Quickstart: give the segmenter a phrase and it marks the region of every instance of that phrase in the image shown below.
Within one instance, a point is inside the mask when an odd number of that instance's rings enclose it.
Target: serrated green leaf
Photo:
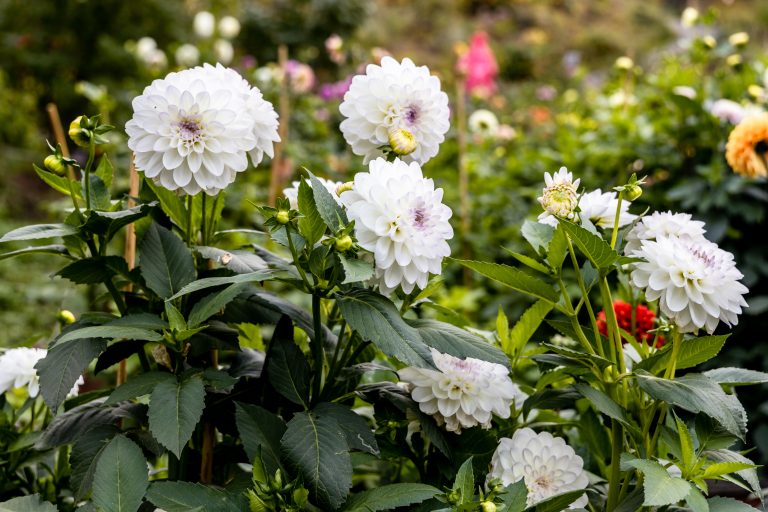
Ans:
[[[105,326],[114,326],[129,327],[153,330],[160,330],[168,328],[168,323],[158,316],[150,313],[134,313],[116,319],[105,324]]]
[[[144,178],[144,184],[148,186],[158,200],[162,209],[177,226],[182,227],[186,227],[187,211],[185,204],[185,198],[178,195],[174,192],[156,184],[150,179]]]
[[[452,489],[459,492],[461,499],[460,504],[467,504],[472,502],[474,497],[474,473],[472,465],[472,457],[470,457],[463,462],[458,471],[455,478]]]
[[[336,420],[331,417],[318,417],[311,412],[296,414],[288,424],[287,429],[281,440],[282,453],[293,471],[301,475],[305,486],[310,492],[310,498],[312,502],[324,509],[338,509],[344,502],[352,483],[352,468],[346,439]]]
[[[516,482],[505,487],[504,492],[500,497],[504,506],[503,512],[523,512],[526,508],[528,491],[527,490],[524,479],[521,479]]]
[[[467,260],[454,260],[462,265],[496,281],[520,292],[554,303],[558,301],[559,295],[550,285],[516,268],[500,264],[486,262]]]
[[[286,430],[286,425],[279,417],[259,406],[236,402],[236,424],[246,452],[251,462],[255,460],[257,454],[260,448],[262,460],[267,471],[272,474],[281,467],[280,458],[280,441]]]
[[[539,327],[541,323],[553,308],[553,304],[546,300],[539,300],[526,310],[514,326],[510,332],[509,343],[502,346],[502,350],[508,354],[516,354],[520,352]]]
[[[629,419],[627,412],[623,407],[614,401],[605,393],[595,388],[589,386],[585,384],[578,383],[573,386],[578,392],[593,404],[598,411],[618,421],[630,430],[636,431],[637,429]]]
[[[298,230],[311,247],[320,240],[325,233],[326,229],[326,224],[320,214],[316,205],[312,188],[306,180],[302,178],[300,181],[298,191],[298,209],[302,216],[298,222]]]
[[[515,258],[516,260],[532,269],[545,274],[551,274],[549,267],[548,267],[537,260],[528,256],[515,252],[507,248],[503,248],[506,252]]]
[[[581,489],[562,493],[550,497],[542,501],[531,507],[525,508],[526,512],[559,512],[567,508],[571,504],[581,497],[586,491],[585,489]]]
[[[271,384],[279,393],[292,402],[301,405],[307,410],[309,404],[310,368],[303,353],[293,341],[293,324],[287,316],[283,316],[275,328],[266,363],[267,373]]]
[[[98,165],[94,172],[94,175],[99,177],[107,189],[111,186],[113,178],[114,170],[113,166],[108,158],[106,154],[101,157]]]
[[[23,255],[32,254],[48,254],[71,258],[72,258],[66,246],[58,244],[50,244],[52,245],[35,246],[31,246],[1,254],[0,255],[0,261]]]
[[[768,373],[746,369],[726,367],[727,368],[718,368],[702,372],[710,379],[720,384],[735,386],[759,384],[768,383]]]
[[[406,322],[418,331],[421,338],[426,345],[439,351],[463,359],[469,357],[503,365],[508,368],[510,367],[509,358],[498,348],[479,336],[454,325],[430,319],[410,319]]]
[[[350,450],[357,450],[369,453],[376,456],[380,453],[376,439],[373,431],[364,418],[345,406],[340,404],[324,402],[317,405],[312,411],[319,417],[329,416],[336,420],[343,432]]]
[[[82,500],[90,492],[100,455],[107,446],[109,441],[121,431],[112,425],[103,425],[89,430],[79,437],[73,446],[68,460],[72,469],[71,481],[76,500]]]
[[[394,357],[411,366],[426,367],[433,367],[431,353],[421,338],[418,330],[408,325],[401,317],[398,310],[390,300],[381,295],[361,288],[337,293],[337,302],[344,318],[352,329],[358,332],[364,340],[370,340],[383,352],[389,356]]]
[[[148,486],[148,473],[147,462],[140,448],[134,443],[121,434],[112,439],[102,452],[96,467],[93,482],[93,501],[103,512],[136,512],[141,504],[143,498]]]
[[[707,500],[709,507],[709,512],[755,512],[757,509],[745,503],[732,498],[724,497],[714,497]]]
[[[703,455],[713,460],[720,462],[734,462],[746,464],[754,464],[751,460],[740,453],[729,450],[721,449],[715,450],[708,450],[703,453]],[[746,481],[752,491],[756,493],[760,493],[761,487],[759,479],[756,471],[753,467],[752,469],[739,470],[736,474]]]
[[[755,464],[740,462],[719,462],[710,465],[705,468],[701,476],[706,479],[716,478],[726,474],[735,473],[746,470],[758,468]]]
[[[709,505],[706,500],[704,496],[695,486],[691,486],[690,494],[686,497],[686,502],[693,512],[709,512]]]
[[[259,271],[231,276],[205,278],[194,281],[183,287],[176,293],[165,300],[170,301],[191,293],[212,287],[220,286],[229,284],[252,283],[268,280],[274,277],[279,273],[274,270],[266,269]]]
[[[743,440],[746,432],[746,415],[741,405],[736,397],[726,394],[718,384],[701,374],[689,374],[672,380],[660,378],[642,370],[635,371],[639,386],[652,397],[695,413],[702,412],[713,418],[731,433]]]
[[[338,253],[337,255],[344,271],[345,278],[341,284],[346,284],[366,281],[372,278],[374,274],[374,269],[372,263],[360,259],[352,258],[348,258]]]
[[[547,247],[547,260],[552,268],[553,268],[558,274],[568,253],[567,237],[564,230],[559,224],[555,231]]]
[[[605,240],[582,227],[568,221],[562,220],[559,224],[577,247],[592,263],[599,270],[605,270],[615,263],[621,257]]]
[[[185,482],[153,482],[149,488],[146,497],[153,505],[167,512],[189,512],[193,511],[208,512],[239,512],[248,508],[243,496],[234,496],[224,491],[205,486],[199,483]]]
[[[640,459],[633,459],[625,462],[626,464],[636,468],[643,473],[644,479],[643,485],[645,498],[643,504],[646,506],[662,506],[674,504],[684,499],[689,495],[692,485],[681,478],[677,477],[672,477],[662,465],[655,461]]]
[[[162,336],[158,333],[147,329],[136,327],[108,325],[103,325],[99,326],[90,326],[68,331],[56,339],[56,346],[61,346],[73,341],[88,338],[111,339],[119,339],[140,340],[156,342],[162,340]]]
[[[382,486],[368,490],[350,497],[345,507],[345,512],[373,512],[384,511],[416,504],[428,500],[441,493],[439,489],[426,484],[416,483],[397,483]]]
[[[58,407],[65,399],[72,389],[76,382],[88,366],[106,347],[106,342],[101,339],[80,339],[77,343],[71,343],[56,345],[49,349],[45,357],[35,365],[39,378],[41,392],[46,403],[52,411],[57,411]]]
[[[149,394],[152,392],[156,385],[162,382],[175,383],[175,377],[169,373],[157,371],[151,371],[133,376],[125,381],[125,383],[115,389],[104,403],[106,405],[113,405],[123,401]]]
[[[33,163],[33,167],[37,175],[48,185],[55,190],[68,196],[71,196],[71,192],[69,187],[70,179],[66,176],[58,176],[42,169]],[[82,201],[82,195],[80,183],[76,181],[71,181],[72,187],[75,193],[76,198],[80,201]]]
[[[197,375],[179,382],[175,381],[162,381],[155,386],[151,394],[148,414],[150,430],[157,441],[168,449],[179,458],[184,448],[191,437],[204,409],[205,388],[202,379]]]
[[[521,234],[537,253],[541,254],[545,253],[554,234],[554,227],[534,221],[529,220],[525,220],[521,228]]]
[[[691,468],[695,460],[695,452],[692,438],[689,430],[686,424],[679,417],[675,416],[675,419],[677,431],[679,437],[681,453],[681,461],[686,470]]]
[[[200,325],[214,315],[221,311],[230,302],[241,293],[245,286],[244,282],[228,286],[223,290],[216,292],[205,297],[195,304],[190,313],[188,320],[188,328],[194,328]]]
[[[79,230],[75,227],[67,224],[40,224],[21,227],[13,230],[0,237],[0,242],[18,241],[25,240],[42,239],[68,236],[77,234]]]
[[[0,503],[0,512],[57,512],[57,508],[52,504],[42,500],[38,494],[19,497]]]
[[[228,251],[214,247],[204,246],[196,246],[195,249],[202,257],[213,261],[238,274],[246,274],[267,269],[269,265],[261,257],[247,250],[234,250]]]
[[[111,205],[111,195],[105,184],[100,177],[93,173],[91,173],[88,177],[90,181],[90,196],[91,200],[90,207],[92,211],[105,211],[110,209]],[[81,187],[85,192],[86,188],[85,183],[86,177],[84,173],[81,178]]]
[[[148,287],[161,297],[167,299],[173,296],[188,284],[194,281],[196,275],[193,255],[181,239],[163,227],[154,222],[151,223],[139,245],[141,273],[145,280]]]
[[[725,335],[711,336],[706,336],[694,338],[682,339],[676,366],[677,369],[685,369],[690,368],[707,361],[717,355],[721,350],[730,334]],[[637,364],[636,368],[645,370],[657,374],[665,369],[671,357],[671,343],[659,352]]]
[[[307,171],[312,185],[311,189],[316,207],[320,216],[328,228],[335,232],[348,223],[347,217],[344,211],[331,194],[315,176],[311,172]]]

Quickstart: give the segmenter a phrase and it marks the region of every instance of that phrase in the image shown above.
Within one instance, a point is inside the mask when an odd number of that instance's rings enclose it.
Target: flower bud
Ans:
[[[729,36],[729,43],[734,46],[737,47],[746,45],[750,41],[749,35],[745,32],[738,32]]]
[[[635,65],[632,59],[626,56],[623,56],[616,59],[615,64],[614,64],[616,68],[624,70],[630,70]]]
[[[497,507],[493,502],[489,501],[485,501],[481,504],[481,508],[482,512],[495,512],[497,511]]]
[[[694,26],[699,18],[699,11],[693,7],[687,7],[683,12],[681,16],[681,24],[685,27],[690,27]]]
[[[627,187],[624,194],[628,201],[634,201],[639,198],[642,194],[642,188],[636,184]]]
[[[350,181],[351,182],[346,182],[340,185],[336,188],[336,195],[340,197],[343,192],[349,191],[353,190],[354,182]]]
[[[284,225],[289,223],[290,221],[290,215],[289,211],[285,210],[280,210],[275,216],[276,221],[280,224]]]
[[[702,37],[702,41],[704,45],[711,49],[715,48],[717,45],[717,41],[713,36],[709,35]]]
[[[756,84],[751,84],[753,85],[748,86],[747,90],[750,95],[755,98],[758,99],[762,98],[765,94],[765,89],[762,87]]]
[[[335,250],[342,253],[347,251],[352,248],[354,243],[352,239],[349,235],[345,235],[336,239],[334,245]]]
[[[308,500],[309,491],[303,487],[293,491],[292,495],[294,503],[300,507],[304,507]]]
[[[726,64],[731,67],[736,67],[742,64],[743,60],[742,56],[739,54],[731,54],[733,55],[729,55],[726,59]]]
[[[68,310],[60,310],[57,315],[57,320],[63,325],[69,325],[75,322],[76,318],[72,312]]]
[[[396,155],[401,156],[407,155],[415,151],[417,146],[416,139],[410,131],[400,128],[401,129],[390,130],[389,135],[389,144],[392,150]]]
[[[81,121],[83,116],[79,116],[74,120],[72,121],[69,127],[68,134],[71,140],[77,145],[81,147],[88,147],[91,139],[91,131],[81,127]]]
[[[46,169],[59,176],[65,176],[67,169],[67,165],[60,156],[56,155],[48,155],[44,160],[44,165]]]

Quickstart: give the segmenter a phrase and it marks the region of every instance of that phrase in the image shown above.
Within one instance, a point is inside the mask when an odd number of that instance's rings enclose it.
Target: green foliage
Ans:
[[[426,501],[438,494],[440,490],[429,485],[413,483],[396,483],[368,490],[356,495],[349,500],[344,508],[345,512],[374,512],[412,505]]]
[[[148,486],[148,480],[146,468],[146,461],[139,447],[124,436],[120,435],[113,438],[102,451],[97,464],[93,480],[93,501],[99,508],[108,512],[134,512],[138,510]]]
[[[141,271],[148,287],[161,297],[167,299],[175,295],[185,286],[195,280],[195,272],[194,261],[191,253],[181,240],[166,229],[153,222],[147,230],[139,246],[139,250],[141,255],[140,264]]]
[[[205,392],[203,381],[198,377],[191,377],[179,381],[163,380],[155,385],[150,398],[148,415],[149,419],[149,427],[155,439],[179,458],[191,436],[203,412]]]

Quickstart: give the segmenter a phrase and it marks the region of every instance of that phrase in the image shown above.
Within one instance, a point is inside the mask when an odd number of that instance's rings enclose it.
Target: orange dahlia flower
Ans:
[[[763,113],[745,119],[734,128],[729,137],[726,147],[726,158],[728,163],[736,173],[751,178],[768,176],[768,169],[766,165],[766,152],[768,152],[768,113]]]

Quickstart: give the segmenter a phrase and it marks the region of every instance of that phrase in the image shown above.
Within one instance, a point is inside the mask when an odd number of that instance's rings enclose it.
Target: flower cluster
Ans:
[[[614,313],[615,313],[618,325],[622,329],[634,335],[636,340],[652,344],[656,336],[654,332],[656,315],[653,311],[643,304],[636,305],[634,309],[634,320],[633,317],[633,309],[630,304],[620,300],[616,300],[613,304]],[[598,312],[597,319],[597,324],[599,332],[608,337],[608,329],[605,310]],[[659,336],[655,344],[657,348],[663,346],[665,342],[663,337]],[[632,327],[633,321],[635,326],[634,331]]]
[[[509,379],[507,367],[473,358],[460,359],[432,349],[432,356],[437,370],[409,367],[398,371],[401,381],[411,384],[411,396],[418,403],[421,411],[432,416],[449,431],[460,433],[463,428],[469,428],[479,425],[486,429],[490,427],[492,414],[509,419],[511,405],[525,399],[525,394]]]
[[[361,247],[373,253],[379,287],[382,293],[389,294],[399,286],[408,294],[417,286],[422,289],[426,286],[430,274],[440,274],[442,259],[451,254],[447,241],[453,237],[453,230],[449,222],[452,213],[450,208],[442,203],[443,190],[434,186],[433,180],[424,178],[420,166],[414,162],[408,164],[398,159],[390,163],[380,157],[369,164],[369,172],[362,172],[355,175],[352,189],[341,193],[341,202],[346,206],[349,219],[355,222],[355,234]]]
[[[526,505],[530,507],[554,495],[586,488],[589,482],[583,467],[583,460],[562,438],[553,436],[547,432],[537,433],[528,427],[515,431],[512,438],[502,438],[492,457],[490,471],[487,476],[488,480],[496,478],[501,480],[503,485],[509,485],[523,479],[528,492]],[[573,509],[586,507],[588,500],[585,494],[568,507]]]
[[[346,119],[339,125],[343,135],[355,154],[364,156],[364,164],[384,154],[383,149],[389,145],[392,132],[406,129],[413,137],[416,143],[412,152],[401,155],[406,162],[416,162],[423,164],[436,155],[440,144],[449,128],[448,96],[440,89],[440,82],[437,77],[431,76],[426,66],[417,67],[409,58],[399,62],[390,57],[383,57],[380,66],[372,64],[366,68],[366,75],[355,75],[340,107],[340,112]]]
[[[743,296],[748,290],[739,281],[743,276],[736,267],[733,256],[705,238],[704,222],[692,220],[690,215],[670,212],[657,212],[641,220],[627,235],[625,254],[644,260],[635,264],[631,276],[632,283],[637,287],[644,290],[648,301],[659,300],[660,311],[678,326],[681,332],[695,332],[702,327],[711,334],[721,320],[735,326],[743,307],[747,306]]]
[[[0,355],[0,394],[18,388],[26,388],[30,398],[37,397],[40,389],[39,380],[35,365],[47,355],[47,350],[36,348],[17,348],[8,350]],[[85,381],[80,377],[67,396],[77,396],[80,387]]]
[[[213,196],[234,181],[237,173],[247,170],[249,157],[255,166],[261,161],[264,153],[273,156],[273,143],[279,141],[277,130],[277,115],[270,103],[264,100],[260,91],[251,87],[236,71],[220,66],[207,65],[171,74],[162,79],[155,81],[133,100],[133,117],[126,125],[129,148],[134,151],[136,166],[157,183],[170,190],[182,190],[191,196],[202,191]]]

